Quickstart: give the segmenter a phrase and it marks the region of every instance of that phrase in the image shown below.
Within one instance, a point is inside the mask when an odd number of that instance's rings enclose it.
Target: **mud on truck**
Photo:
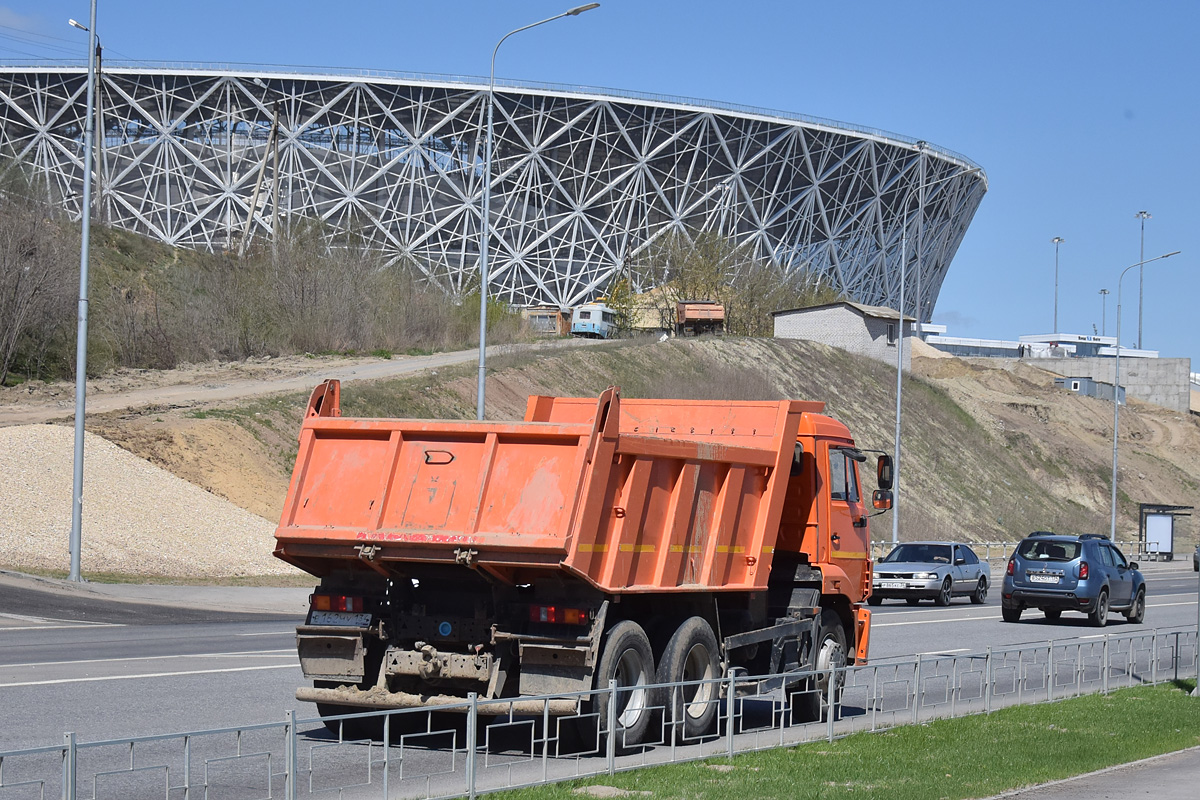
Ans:
[[[821,402],[765,402],[623,399],[614,387],[595,398],[529,397],[524,422],[342,418],[338,381],[327,381],[312,393],[300,434],[299,452],[276,537],[275,555],[321,579],[296,640],[307,685],[295,696],[316,703],[323,717],[372,709],[437,708],[469,697],[510,699],[498,713],[609,718],[608,703],[626,745],[645,740],[654,715],[691,737],[714,729],[724,683],[703,681],[729,675],[779,676],[864,662],[868,653],[870,612],[864,604],[872,585],[868,507],[891,508],[891,459],[881,454],[877,463],[878,491],[865,500],[858,466],[867,459],[843,424],[823,414]],[[796,694],[803,716],[818,718],[826,692],[820,678]],[[606,689],[613,680],[620,690],[541,701],[527,698]],[[656,692],[645,686],[696,680],[682,691]]]

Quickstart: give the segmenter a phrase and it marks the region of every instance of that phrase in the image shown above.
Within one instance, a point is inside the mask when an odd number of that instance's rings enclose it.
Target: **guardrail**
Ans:
[[[712,680],[524,698],[518,714],[511,701],[484,700],[473,695],[455,706],[303,719],[290,712],[284,722],[166,735],[83,742],[67,732],[61,745],[0,752],[0,797],[61,797],[65,800],[156,797],[197,800],[330,796],[345,798],[403,797],[419,800],[465,796],[669,763],[733,755],[945,718],[987,713],[1008,706],[1048,701],[1198,675],[1197,630],[1188,628],[988,650],[977,654],[899,658],[821,673],[798,673],[763,678],[738,674]],[[634,746],[623,737],[623,701],[648,699],[653,722],[646,741]],[[710,724],[694,732],[664,721],[663,708],[682,708],[684,717],[712,717]],[[554,701],[581,700],[579,713],[563,718],[549,714]],[[816,721],[803,716],[816,707],[826,709]]]

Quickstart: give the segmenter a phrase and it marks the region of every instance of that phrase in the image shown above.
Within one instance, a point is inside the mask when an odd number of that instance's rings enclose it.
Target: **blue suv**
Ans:
[[[1040,531],[1031,534],[1019,543],[1007,564],[1001,595],[1003,620],[1007,622],[1018,622],[1023,610],[1029,608],[1041,609],[1048,620],[1057,621],[1064,610],[1084,612],[1093,626],[1104,627],[1110,610],[1124,613],[1130,623],[1141,624],[1145,614],[1145,582],[1136,562],[1129,562],[1107,537],[1099,534],[1063,535]]]

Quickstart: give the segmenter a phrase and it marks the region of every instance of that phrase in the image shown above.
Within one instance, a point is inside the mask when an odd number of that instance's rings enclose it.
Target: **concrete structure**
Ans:
[[[635,293],[653,281],[636,269],[641,257],[667,238],[712,232],[735,241],[742,253],[774,264],[784,273],[822,282],[856,301],[896,305],[903,252],[908,306],[930,317],[949,265],[987,188],[987,178],[968,158],[910,137],[796,114],[682,98],[498,81],[495,94],[495,156],[490,183],[489,295],[517,306],[573,307],[606,294],[627,264]],[[264,69],[129,65],[106,61],[98,93],[96,219],[182,247],[215,250],[240,248],[245,230],[260,242],[315,221],[335,240],[347,234],[415,269],[448,292],[468,291],[478,273],[488,87],[486,79],[404,74],[338,74]],[[0,67],[0,170],[18,164],[46,195],[78,215],[82,180],[86,69],[80,66]]]
[[[1127,396],[1185,413],[1190,410],[1190,358],[1126,358],[1126,350],[1122,347],[1120,370],[1121,385]],[[1039,359],[1036,366],[1065,377],[1085,377],[1097,382],[1112,385],[1114,381],[1116,362],[1115,358],[1096,357],[1088,358]]]
[[[896,328],[898,315],[895,309],[849,302],[839,302],[812,307],[773,312],[775,338],[798,339],[818,342],[894,364],[896,360],[897,334]],[[902,336],[912,337],[915,318],[904,315]],[[904,347],[901,368],[908,370],[911,364],[911,348]]]

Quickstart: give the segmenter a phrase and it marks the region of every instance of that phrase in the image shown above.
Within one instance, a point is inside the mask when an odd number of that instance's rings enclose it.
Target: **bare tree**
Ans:
[[[771,336],[773,332],[771,313],[778,310],[814,305],[839,299],[840,294],[801,269],[787,273],[771,262],[754,258],[745,247],[739,247],[732,240],[712,232],[702,232],[690,238],[678,233],[646,250],[635,267],[642,284],[657,288],[646,296],[663,320],[673,319],[677,303],[682,301],[709,300],[723,303],[726,311],[725,329],[731,333],[748,336]]]
[[[71,290],[75,264],[78,258],[78,239],[52,218],[48,207],[29,198],[19,187],[10,186],[0,196],[0,385],[4,385],[15,363],[22,359],[39,365],[44,362],[46,350],[55,336],[69,325],[71,318]]]

